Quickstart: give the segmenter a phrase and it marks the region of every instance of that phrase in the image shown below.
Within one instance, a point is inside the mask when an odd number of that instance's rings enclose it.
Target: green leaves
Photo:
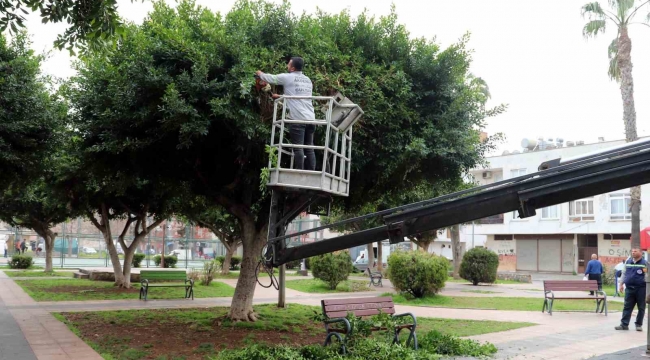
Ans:
[[[590,37],[594,37],[599,33],[604,33],[606,29],[607,20],[590,20],[583,28],[583,34],[586,38]]]

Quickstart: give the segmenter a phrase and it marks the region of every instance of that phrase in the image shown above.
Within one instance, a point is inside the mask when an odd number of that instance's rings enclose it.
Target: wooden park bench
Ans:
[[[601,313],[604,311],[607,317],[607,296],[605,292],[598,290],[598,285],[596,280],[544,280],[544,290],[545,296],[543,308],[542,312],[548,311],[549,315],[552,315],[554,301],[559,299],[564,300],[592,299],[596,299],[596,313]],[[591,295],[587,294],[567,297],[556,297],[555,293],[564,291],[593,291],[596,295]]]
[[[140,295],[139,299],[143,299],[146,301],[148,296],[149,288],[160,287],[185,287],[185,299],[194,299],[193,294],[193,290],[194,280],[187,279],[187,275],[185,270],[141,270],[140,273],[141,284]],[[182,279],[183,283],[178,282],[174,283],[149,283],[152,281],[181,281]]]
[[[367,270],[370,280],[369,287],[372,285],[376,286],[380,286],[383,287],[382,281],[383,277],[384,276],[380,273],[382,272],[375,271],[373,272],[369,266]]]
[[[393,301],[391,297],[368,297],[364,298],[332,299],[321,301],[326,332],[326,338],[323,346],[328,346],[331,342],[332,338],[336,337],[341,345],[342,352],[345,354],[347,337],[355,331],[346,317],[349,312],[358,317],[366,317],[376,315],[380,313],[389,314],[394,318],[410,317],[412,322],[405,324],[400,324],[395,326],[394,331],[393,343],[399,343],[399,335],[402,330],[409,329],[410,333],[405,345],[409,347],[412,341],[413,348],[417,350],[418,346],[416,332],[416,327],[417,323],[416,318],[412,313],[396,314]],[[385,328],[372,327],[371,331],[389,330]],[[329,326],[336,323],[343,324],[344,328]]]

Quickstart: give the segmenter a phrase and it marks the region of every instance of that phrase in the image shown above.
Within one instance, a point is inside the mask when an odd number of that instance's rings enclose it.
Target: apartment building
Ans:
[[[499,255],[501,271],[528,271],[535,272],[582,273],[592,254],[597,254],[603,263],[612,266],[630,254],[631,217],[629,207],[630,200],[629,189],[617,191],[537,210],[536,216],[520,220],[516,211],[478,220],[473,225],[474,235],[485,239],[485,246]],[[541,163],[548,160],[579,155],[623,144],[625,140],[607,141],[600,137],[599,142],[590,144],[552,139],[522,140],[522,149],[488,158],[488,167],[470,171],[477,182],[482,185],[535,172]],[[641,207],[641,230],[650,224],[650,214]],[[642,204],[650,202],[650,186],[642,186]],[[468,238],[468,226],[464,226],[462,234],[466,243]]]

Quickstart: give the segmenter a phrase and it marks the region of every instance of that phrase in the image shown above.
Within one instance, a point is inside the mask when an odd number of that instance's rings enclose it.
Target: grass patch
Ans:
[[[32,277],[36,278],[41,277],[59,277],[72,278],[74,273],[74,272],[70,271],[58,272],[31,271],[27,270],[20,270],[18,271],[5,271],[5,274],[10,277]]]
[[[115,287],[112,282],[104,282],[81,279],[50,279],[46,280],[21,280],[15,281],[36,301],[62,301],[97,300],[138,299],[139,293],[139,284],[134,284],[133,289],[120,289]],[[219,282],[214,282],[208,286],[203,286],[199,284],[195,284],[194,289],[194,294],[195,298],[223,297],[229,297],[234,295],[234,288],[226,284]],[[148,299],[183,299],[185,291],[181,286],[176,288],[153,288],[149,290]]]
[[[325,282],[317,279],[303,279],[301,280],[292,280],[286,282],[286,287],[298,291],[308,293],[325,293],[348,292],[354,292],[369,291],[367,281],[351,280],[344,281],[338,284],[337,288],[335,290],[331,290]]]
[[[502,293],[500,292],[492,291],[476,290],[462,290],[461,292],[473,293],[486,294],[491,294]]]
[[[493,284],[529,284],[527,283],[511,280],[503,280],[497,279],[495,283]],[[471,282],[464,279],[454,279],[453,277],[449,277],[446,282],[458,283],[462,283],[471,284]],[[485,283],[480,283],[483,284]],[[489,284],[484,284],[487,285]]]
[[[202,359],[225,348],[235,349],[245,347],[251,344],[285,344],[297,346],[322,343],[325,334],[322,323],[313,320],[313,314],[322,311],[319,307],[291,304],[285,309],[278,309],[274,304],[254,306],[259,320],[253,323],[243,322],[233,323],[223,317],[229,312],[226,307],[187,309],[158,309],[64,313],[53,314],[56,318],[65,323],[68,327],[107,359],[127,359],[129,355],[147,351],[147,358],[156,359],[172,359],[177,358]],[[422,335],[434,329],[446,335],[469,336],[515,329],[535,325],[530,323],[426,318],[418,318],[418,334]],[[182,329],[182,331],[169,331],[172,329]],[[134,350],[126,353],[130,349]]]
[[[419,306],[429,306],[451,308],[465,308],[490,309],[516,311],[541,311],[543,303],[543,298],[532,298],[488,297],[463,297],[443,296],[439,295],[417,299],[408,299],[402,295],[398,295],[387,293],[381,296],[392,296],[395,303],[399,304]],[[553,311],[595,311],[595,300],[568,300],[556,299],[553,306]],[[615,302],[608,302],[608,310],[622,310],[624,304]]]

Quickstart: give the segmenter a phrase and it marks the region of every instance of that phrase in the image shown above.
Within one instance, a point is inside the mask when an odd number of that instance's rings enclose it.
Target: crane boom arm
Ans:
[[[270,244],[273,250],[272,266],[278,266],[287,262],[335,251],[376,242],[389,238],[391,243],[402,242],[404,237],[517,210],[521,218],[534,216],[536,209],[643,184],[650,183],[650,140],[644,139],[611,149],[575,158],[563,164],[560,158],[540,164],[541,171],[523,176],[417,203],[360,217],[360,219],[376,216],[381,216],[385,225],[299,246],[287,248],[283,246],[286,238],[300,234],[293,234],[270,239]],[[339,222],[318,229],[339,226]],[[312,229],[306,232],[312,232],[317,229]]]

